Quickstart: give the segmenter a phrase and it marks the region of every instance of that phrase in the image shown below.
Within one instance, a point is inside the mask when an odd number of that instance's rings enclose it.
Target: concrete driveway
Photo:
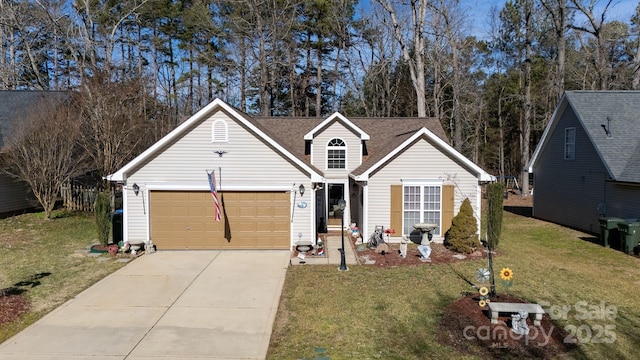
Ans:
[[[290,256],[290,251],[254,251],[211,251],[159,252],[142,256],[67,302],[19,334],[0,345],[0,359],[252,359],[265,358]]]

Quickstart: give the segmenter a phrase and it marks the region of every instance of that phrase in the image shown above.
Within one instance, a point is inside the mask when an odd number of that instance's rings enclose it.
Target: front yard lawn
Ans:
[[[111,259],[108,255],[100,255],[105,261],[98,261],[96,257],[87,256],[88,250],[91,244],[97,242],[94,217],[83,213],[58,211],[53,213],[53,220],[44,220],[44,213],[25,214],[0,220],[0,297],[8,298],[17,295],[27,300],[29,306],[28,310],[16,319],[9,313],[0,312],[0,343],[6,340],[93,284],[124,265]],[[16,311],[16,307],[9,310]]]
[[[270,344],[268,359],[373,359],[480,358],[512,356],[508,349],[486,351],[474,337],[485,336],[475,328],[443,336],[442,320],[446,310],[453,302],[477,291],[464,280],[475,282],[474,275],[478,268],[487,266],[487,258],[477,260],[439,265],[434,264],[389,268],[370,266],[352,266],[348,272],[338,272],[335,266],[298,266],[289,268]],[[640,337],[640,297],[637,292],[640,281],[640,259],[599,245],[592,236],[549,223],[505,212],[503,232],[498,255],[494,259],[497,292],[542,305],[547,311],[546,319],[552,320],[556,331],[566,331],[568,341],[578,340],[577,346],[569,347],[567,358],[637,358],[637,341]],[[502,286],[498,273],[506,266],[513,271],[513,286],[507,289]],[[460,321],[464,324],[467,315],[459,314]]]

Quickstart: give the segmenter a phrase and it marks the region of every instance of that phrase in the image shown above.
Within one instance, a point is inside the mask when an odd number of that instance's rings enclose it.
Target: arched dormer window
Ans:
[[[212,126],[212,142],[228,142],[228,126],[226,121],[221,119],[217,119],[219,120],[215,120]]]
[[[337,138],[332,138],[329,142],[327,146],[327,169],[346,169],[346,146],[345,142],[341,139]]]

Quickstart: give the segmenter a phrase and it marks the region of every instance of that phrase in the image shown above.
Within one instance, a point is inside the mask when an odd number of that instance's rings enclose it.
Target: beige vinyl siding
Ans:
[[[330,177],[343,176],[352,170],[358,167],[361,163],[361,141],[359,136],[339,122],[333,122],[325,129],[317,134],[313,141],[312,152],[313,165],[319,169],[325,170],[325,177]],[[327,169],[327,145],[332,138],[340,138],[346,143],[346,169]]]
[[[19,182],[5,174],[0,174],[0,214],[7,212],[17,211],[31,208],[33,204],[29,202],[28,197],[33,198],[29,189],[25,184]]]
[[[402,179],[418,179],[442,181],[442,185],[455,184],[454,212],[457,213],[464,198],[468,197],[476,214],[480,215],[480,210],[477,205],[478,201],[478,182],[477,177],[435,147],[425,139],[419,139],[414,144],[389,163],[385,165],[377,172],[371,175],[368,183],[369,189],[369,198],[368,227],[365,234],[370,234],[376,225],[382,225],[386,228],[390,226],[390,185],[402,185]],[[399,237],[402,229],[396,228],[396,233]]]
[[[547,144],[541,153],[534,169],[534,202],[533,215],[538,218],[557,223],[585,231],[595,233],[599,232],[599,224],[598,203],[605,203],[605,179],[609,176],[599,156],[573,111],[568,106],[550,136]],[[575,127],[575,158],[571,160],[564,160],[565,129]]]
[[[271,145],[260,140],[245,128],[228,117],[225,113],[220,111],[195,126],[142,167],[129,175],[127,182],[130,188],[135,182],[141,187],[141,193],[137,198],[130,189],[127,193],[127,230],[129,239],[148,239],[148,211],[143,211],[142,191],[149,189],[180,190],[208,190],[206,170],[215,170],[217,183],[223,182],[220,191],[224,192],[226,188],[235,190],[244,189],[248,191],[265,191],[280,190],[289,186],[297,188],[302,183],[308,189],[301,200],[299,194],[295,202],[306,201],[310,204],[305,208],[296,208],[291,230],[292,242],[297,240],[297,234],[302,231],[304,236],[309,238],[308,230],[310,226],[312,207],[310,203],[311,186],[309,175],[279,154]],[[212,123],[218,119],[226,120],[228,125],[228,143],[212,143]],[[218,149],[226,152],[221,158],[215,153]],[[146,193],[144,201],[147,210],[149,198]],[[293,192],[290,201],[293,203]]]

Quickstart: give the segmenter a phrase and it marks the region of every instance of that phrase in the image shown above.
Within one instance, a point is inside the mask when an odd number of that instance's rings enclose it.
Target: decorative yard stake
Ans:
[[[509,268],[502,268],[500,275],[503,287],[504,286],[505,286],[507,294],[509,289],[513,284],[513,273],[511,269]]]
[[[490,278],[490,271],[485,268],[480,268],[476,271],[476,275],[475,277],[477,281],[483,284],[487,282]],[[480,299],[479,302],[479,307],[483,307],[490,302],[489,295],[489,289],[484,286],[479,288]]]

